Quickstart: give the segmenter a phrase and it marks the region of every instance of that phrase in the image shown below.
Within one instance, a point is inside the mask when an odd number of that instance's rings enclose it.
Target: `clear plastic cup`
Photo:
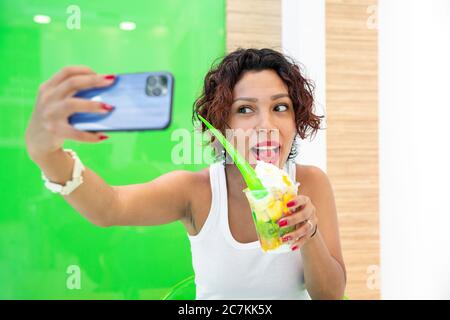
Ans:
[[[283,191],[275,188],[268,188],[261,190],[250,190],[247,188],[243,190],[249,202],[259,241],[263,251],[269,253],[280,253],[291,252],[291,248],[292,241],[283,243],[280,238],[296,229],[295,226],[285,227],[280,228],[278,222],[281,218],[291,214],[286,204],[291,200],[296,197],[299,183],[296,184]],[[267,193],[264,198],[259,195]]]

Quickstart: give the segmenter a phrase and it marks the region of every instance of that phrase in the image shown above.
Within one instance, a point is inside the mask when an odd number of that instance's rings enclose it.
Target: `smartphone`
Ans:
[[[174,81],[173,75],[169,72],[149,72],[145,73],[117,74],[113,84],[107,87],[83,90],[76,93],[75,97],[93,100],[106,103],[115,107],[113,111],[105,114],[101,113],[74,113],[69,118],[69,123],[79,130],[95,132],[102,131],[130,131],[161,130],[165,129],[170,125],[172,114],[172,108]]]

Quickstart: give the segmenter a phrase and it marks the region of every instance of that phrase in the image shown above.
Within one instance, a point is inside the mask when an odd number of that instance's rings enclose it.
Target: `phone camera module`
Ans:
[[[167,76],[163,75],[160,75],[156,76],[152,75],[147,78],[146,93],[149,96],[155,96],[157,97],[166,95],[168,91],[168,81]]]

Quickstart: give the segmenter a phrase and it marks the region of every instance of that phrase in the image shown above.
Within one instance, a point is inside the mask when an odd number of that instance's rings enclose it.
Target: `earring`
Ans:
[[[222,159],[222,163],[225,168],[226,162],[226,153],[225,149],[223,149],[221,150],[222,156],[221,155]]]
[[[290,161],[295,162],[295,160],[298,154],[298,151],[297,146],[298,148],[297,141],[297,135],[294,139],[289,155],[287,160]]]

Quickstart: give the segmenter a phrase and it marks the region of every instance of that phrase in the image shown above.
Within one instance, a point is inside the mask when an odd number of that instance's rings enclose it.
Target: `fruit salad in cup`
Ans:
[[[263,251],[273,253],[290,252],[290,244],[281,242],[282,236],[294,230],[296,226],[280,228],[278,224],[279,219],[290,214],[287,204],[289,201],[296,197],[298,189],[300,184],[292,180],[286,172],[272,164],[261,161],[258,161],[255,169],[256,174],[263,184],[264,189],[258,190],[251,190],[247,188],[243,190],[249,202],[252,212],[253,218],[260,243]],[[267,194],[261,198],[262,193]]]

